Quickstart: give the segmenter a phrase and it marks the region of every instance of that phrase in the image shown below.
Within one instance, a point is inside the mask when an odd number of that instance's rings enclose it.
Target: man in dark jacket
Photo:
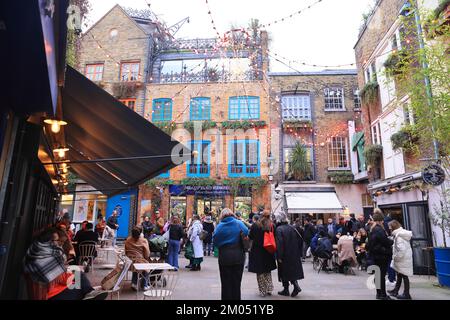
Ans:
[[[206,252],[209,257],[211,254],[212,249],[213,251],[212,242],[212,236],[215,228],[211,215],[207,215],[205,218],[204,222],[202,223],[203,227],[203,230],[208,232],[208,234],[204,240],[203,239],[204,249],[204,254],[206,257]]]
[[[392,257],[392,249],[393,241],[389,239],[386,231],[383,226],[384,218],[381,210],[377,208],[374,211],[373,219],[375,224],[372,228],[369,235],[369,239],[367,247],[368,252],[375,265],[377,265],[380,269],[380,287],[381,288],[377,289],[376,299],[385,300],[390,300],[390,298],[386,292],[386,286],[385,279],[388,267],[388,263]]]
[[[117,214],[117,210],[113,210],[112,215],[108,218],[107,222],[107,226],[114,232],[113,242],[113,246],[115,246],[117,237],[117,231],[119,227],[118,223]]]
[[[312,239],[316,233],[316,229],[314,225],[311,222],[311,220],[308,216],[305,221],[304,230],[304,240],[303,253],[303,257],[306,257],[306,252],[307,250],[310,246]]]
[[[150,238],[151,233],[154,231],[155,226],[151,221],[149,216],[145,216],[144,220],[142,224],[143,233],[145,238],[147,239]]]
[[[275,233],[277,248],[278,276],[283,285],[284,289],[277,294],[289,297],[289,281],[294,287],[291,297],[297,296],[301,291],[297,280],[303,279],[304,275],[301,260],[302,256],[303,240],[297,231],[294,226],[289,225],[287,217],[285,213],[281,212],[276,215],[276,219],[278,224]]]
[[[93,224],[89,222],[86,225],[85,230],[81,232],[81,231],[77,232],[73,240],[78,243],[75,245],[75,249],[76,255],[78,258],[80,255],[80,245],[85,244],[93,244],[98,242],[98,233],[93,231]],[[88,264],[85,269],[85,272],[88,272],[90,266],[93,261],[88,261]],[[97,253],[96,249],[94,249],[94,257],[96,257]]]

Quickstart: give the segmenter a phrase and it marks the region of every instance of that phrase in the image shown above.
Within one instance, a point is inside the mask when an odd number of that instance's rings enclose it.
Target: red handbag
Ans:
[[[269,253],[274,254],[276,251],[276,245],[274,233],[273,228],[273,224],[271,227],[271,230],[267,232],[264,232],[264,241],[263,245],[264,249],[268,251]]]

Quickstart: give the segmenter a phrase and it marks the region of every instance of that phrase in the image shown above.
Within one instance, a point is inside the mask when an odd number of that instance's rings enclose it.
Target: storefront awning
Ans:
[[[288,213],[302,214],[311,213],[311,214],[318,213],[343,213],[343,207],[338,198],[335,192],[286,192],[285,195],[286,204],[287,204]]]
[[[106,194],[111,195],[138,185],[174,167],[170,156],[173,149],[179,142],[172,141],[171,137],[117,100],[112,96],[72,68],[67,67],[65,83],[62,94],[64,119],[68,124],[65,129],[65,136],[66,144],[70,150],[68,154],[68,159],[78,161],[119,158],[119,161],[102,161],[86,163],[76,163],[70,164],[71,169],[82,179],[92,186]],[[132,157],[142,157],[141,159],[135,160],[124,159]],[[184,146],[182,150],[189,152]]]

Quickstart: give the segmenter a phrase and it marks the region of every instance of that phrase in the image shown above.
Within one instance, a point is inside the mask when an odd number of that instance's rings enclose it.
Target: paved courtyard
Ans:
[[[277,295],[277,291],[282,289],[281,283],[278,282],[276,271],[272,272],[272,276],[274,284],[274,294],[270,297],[261,297],[258,293],[256,275],[245,270],[242,283],[242,300],[251,300],[269,299],[278,300],[329,300],[333,299],[342,300],[374,300],[375,292],[366,288],[367,274],[362,271],[356,271],[356,275],[347,275],[331,273],[318,273],[312,269],[311,259],[307,259],[303,265],[305,278],[299,282],[303,291],[295,298],[286,297]],[[198,272],[192,272],[183,267],[189,263],[185,258],[180,256],[180,269],[178,273],[179,278],[173,298],[177,300],[219,300],[221,286],[217,258],[213,257],[205,257],[202,266],[202,270]],[[450,290],[438,287],[436,277],[420,276],[414,276],[411,280],[411,294],[413,299],[434,300],[450,300]],[[142,293],[137,294],[131,288],[131,282],[125,280],[121,294],[121,300],[143,299]],[[101,280],[110,270],[96,268],[93,275],[91,271],[88,275],[93,285],[99,285]],[[130,273],[128,279],[132,278]]]

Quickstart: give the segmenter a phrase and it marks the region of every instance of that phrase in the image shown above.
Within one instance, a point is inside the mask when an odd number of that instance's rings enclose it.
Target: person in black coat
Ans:
[[[275,234],[276,238],[277,250],[276,257],[277,255],[279,281],[283,283],[284,290],[277,293],[280,295],[289,296],[289,281],[294,287],[291,297],[297,296],[301,291],[297,281],[304,278],[304,276],[301,259],[302,255],[303,239],[294,226],[289,225],[287,217],[285,213],[281,212],[276,215],[276,219],[278,224]]]
[[[204,254],[206,257],[206,252],[209,257],[211,254],[212,249],[213,251],[212,240],[212,236],[214,232],[215,228],[211,215],[207,215],[205,218],[204,222],[202,223],[203,227],[203,230],[208,232],[208,234],[204,240],[203,239],[204,249]]]
[[[386,292],[386,286],[385,279],[388,267],[388,264],[392,257],[392,250],[393,240],[389,239],[386,231],[383,224],[384,220],[384,217],[381,210],[377,208],[374,211],[373,219],[374,223],[369,235],[367,247],[368,252],[375,265],[377,265],[380,269],[380,287],[381,288],[377,289],[376,299],[385,300],[390,300],[390,298]]]
[[[310,217],[306,218],[304,228],[304,245],[302,255],[304,257],[306,257],[306,254],[307,250],[310,246],[312,239],[316,233],[316,228],[312,223]]]
[[[86,225],[86,226],[85,230],[77,232],[76,236],[74,237],[73,241],[76,242],[75,248],[76,256],[80,258],[80,245],[85,244],[94,244],[98,243],[99,238],[98,233],[93,231],[93,224],[89,222]],[[85,268],[85,272],[88,272],[90,267],[93,262],[93,261],[89,260],[88,263],[87,267]],[[94,251],[94,257],[97,257],[97,252],[95,248]]]
[[[272,295],[273,287],[271,271],[276,269],[276,263],[274,254],[268,252],[264,247],[264,236],[266,232],[269,232],[275,230],[273,224],[270,218],[270,213],[266,212],[260,220],[252,224],[249,234],[249,237],[252,241],[252,246],[249,255],[249,262],[248,271],[257,274],[257,279],[259,291],[261,296]]]

